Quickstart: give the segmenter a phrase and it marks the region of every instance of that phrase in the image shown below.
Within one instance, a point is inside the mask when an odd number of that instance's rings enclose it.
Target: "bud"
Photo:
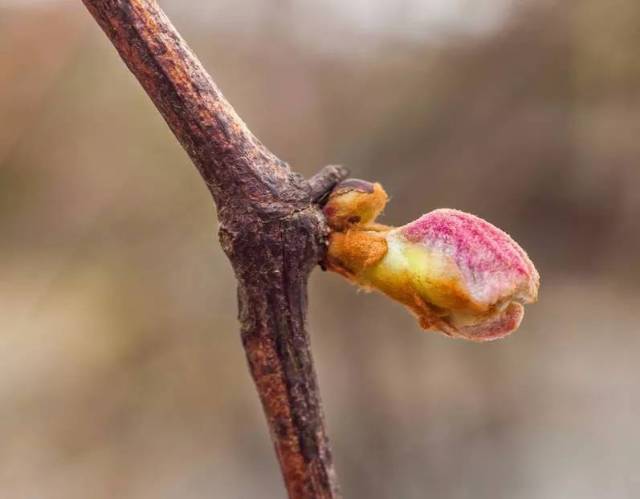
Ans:
[[[326,265],[328,269],[339,273],[365,289],[376,289],[407,306],[418,318],[422,328],[439,330],[447,335],[478,341],[486,341],[504,337],[518,328],[524,313],[523,304],[536,301],[539,284],[538,273],[524,250],[505,233],[489,223],[473,215],[450,209],[439,209],[424,215],[414,222],[398,228],[387,227],[373,224],[373,218],[366,223],[336,224],[331,227],[347,227],[331,233]],[[341,202],[340,221],[348,220],[348,203]],[[360,200],[356,209],[361,213],[370,213]],[[381,212],[378,200],[374,211]]]
[[[347,179],[336,186],[330,195],[323,209],[329,225],[333,230],[344,230],[350,226],[371,224],[383,210],[388,200],[387,194],[379,183],[373,183],[358,179]]]

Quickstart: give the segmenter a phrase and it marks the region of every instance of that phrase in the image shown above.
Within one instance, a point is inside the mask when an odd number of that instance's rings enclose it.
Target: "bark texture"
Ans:
[[[327,227],[317,204],[346,173],[342,167],[328,166],[307,182],[256,139],[223,96],[210,77],[154,0],[82,0],[145,90],[199,170],[214,197],[220,222],[220,241],[233,266],[238,282],[239,315],[242,341],[267,420],[288,493],[291,498],[335,498],[339,496],[305,324],[307,304],[307,280],[310,272],[323,258],[326,246]]]

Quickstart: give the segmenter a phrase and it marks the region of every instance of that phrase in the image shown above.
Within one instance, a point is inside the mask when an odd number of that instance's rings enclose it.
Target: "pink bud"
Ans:
[[[325,264],[328,269],[339,273],[364,289],[375,289],[402,303],[416,314],[423,328],[439,330],[448,335],[478,341],[486,341],[503,337],[517,329],[523,317],[525,304],[536,301],[539,284],[539,275],[524,250],[505,233],[489,223],[473,215],[450,209],[435,210],[404,226],[395,228],[374,223],[389,198],[380,185],[354,179],[338,184],[323,210],[332,229]]]
[[[451,335],[480,341],[500,338],[516,330],[522,319],[524,311],[522,304],[534,302],[537,298],[539,275],[524,250],[504,232],[487,222],[473,215],[450,209],[439,209],[424,215],[415,221],[390,232],[387,239],[389,244],[399,244],[413,275],[411,280],[427,309],[431,309],[433,325]]]

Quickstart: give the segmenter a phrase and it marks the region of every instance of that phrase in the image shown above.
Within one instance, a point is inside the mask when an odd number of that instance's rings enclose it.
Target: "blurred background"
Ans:
[[[393,198],[382,221],[399,226],[438,206],[470,210],[509,231],[528,251],[543,276],[540,303],[528,308],[521,331],[506,340],[480,346],[425,333],[402,307],[380,296],[359,293],[336,275],[314,271],[310,292],[310,331],[336,465],[345,498],[416,499],[429,498],[476,499],[635,498],[640,496],[639,363],[640,255],[640,5],[637,1],[557,0],[374,0],[305,2],[301,0],[166,1],[160,2],[245,121],[270,148],[306,176],[328,163],[345,163],[356,177],[380,181]],[[209,195],[193,166],[80,1],[0,0],[0,435],[0,495],[13,499],[281,498],[285,492],[239,339],[233,274],[218,244],[216,214]]]

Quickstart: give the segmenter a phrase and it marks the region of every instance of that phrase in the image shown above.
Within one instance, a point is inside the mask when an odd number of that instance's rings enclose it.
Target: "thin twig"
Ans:
[[[221,243],[232,264],[238,281],[239,315],[242,339],[251,372],[263,406],[288,493],[291,498],[339,498],[305,323],[308,274],[324,256],[326,225],[316,203],[347,173],[343,168],[330,167],[307,183],[256,139],[223,96],[201,64],[155,2],[151,0],[82,0],[150,97],[199,170],[212,193],[218,209]]]

